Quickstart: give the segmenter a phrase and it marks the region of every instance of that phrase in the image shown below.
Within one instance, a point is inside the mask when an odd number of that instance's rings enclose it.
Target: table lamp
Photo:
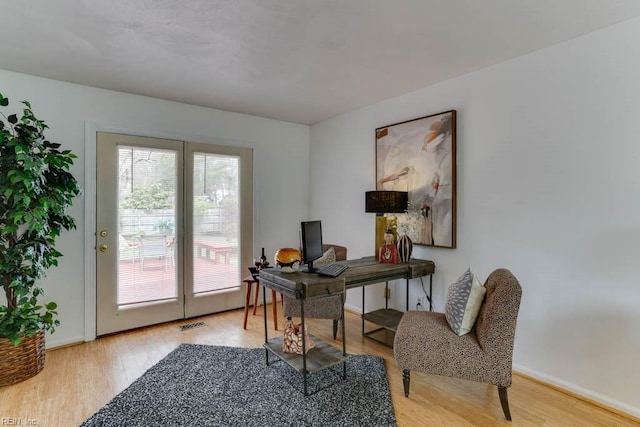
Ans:
[[[394,235],[394,238],[397,238],[396,227],[397,229],[397,220],[394,218],[387,218],[384,213],[403,213],[407,210],[408,196],[408,192],[396,191],[369,191],[365,193],[365,212],[376,213],[376,219],[375,248],[376,260],[378,257],[378,249],[384,242],[384,235],[387,229],[390,229]]]

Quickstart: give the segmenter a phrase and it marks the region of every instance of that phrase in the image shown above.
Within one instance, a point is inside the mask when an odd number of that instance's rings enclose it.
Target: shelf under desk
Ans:
[[[309,333],[310,338],[316,343],[316,347],[308,351],[306,355],[306,368],[308,373],[314,373],[324,369],[346,361],[346,356],[339,350]],[[277,337],[271,339],[263,345],[264,347],[299,372],[303,372],[304,367],[302,355],[283,352],[283,337]]]
[[[363,312],[365,307],[364,300],[364,286],[381,283],[399,279],[405,279],[407,284],[406,301],[406,309],[409,309],[409,280],[426,276],[430,276],[428,301],[431,309],[432,281],[432,275],[435,271],[435,264],[429,260],[412,259],[407,263],[392,264],[379,262],[373,256],[358,259],[339,262],[349,267],[337,278],[321,277],[315,274],[297,272],[291,273],[283,273],[277,269],[262,270],[259,277],[263,285],[291,297],[303,300],[309,300],[346,292],[346,290],[363,286]],[[374,323],[391,332],[395,332],[403,312],[391,309],[386,308],[368,313],[363,313],[363,335],[374,339],[378,330],[365,332],[364,327],[365,320]],[[389,345],[388,333],[384,343]]]

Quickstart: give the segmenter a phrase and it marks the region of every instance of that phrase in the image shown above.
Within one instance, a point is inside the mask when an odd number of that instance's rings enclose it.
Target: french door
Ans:
[[[240,288],[242,275],[251,260],[252,242],[252,151],[248,149],[99,132],[97,136],[97,234],[96,238],[97,292],[97,335],[236,308],[243,304]]]

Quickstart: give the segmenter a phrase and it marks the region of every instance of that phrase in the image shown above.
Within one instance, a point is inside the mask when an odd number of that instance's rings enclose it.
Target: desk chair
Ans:
[[[410,370],[433,374],[493,384],[497,386],[503,411],[506,419],[510,421],[511,417],[508,404],[507,389],[512,383],[512,361],[515,332],[522,291],[520,284],[510,271],[505,269],[497,269],[490,274],[485,283],[486,293],[474,327],[468,334],[460,336],[453,332],[443,313],[423,311],[409,311],[404,314],[398,326],[394,342],[394,355],[398,365],[403,371],[404,396],[409,397]]]
[[[309,301],[305,301],[305,318],[333,319],[333,338],[337,339],[337,334],[339,322],[342,318],[342,295],[334,295],[327,297]],[[284,296],[283,308],[284,316],[288,318],[295,317],[300,317],[301,311],[300,302],[293,297]],[[335,261],[343,261],[347,259],[347,248],[343,246],[328,244],[323,244],[323,253],[333,248],[335,252]],[[314,262],[314,266],[323,265]]]

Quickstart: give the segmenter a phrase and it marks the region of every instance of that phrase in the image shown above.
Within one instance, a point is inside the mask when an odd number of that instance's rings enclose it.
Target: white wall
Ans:
[[[453,250],[416,247],[413,256],[435,260],[434,293],[437,310],[442,311],[447,287],[470,265],[482,279],[497,267],[508,267],[521,282],[523,293],[514,354],[515,368],[640,417],[640,309],[640,288],[635,264],[639,259],[640,221],[640,140],[640,57],[637,46],[640,35],[640,19],[634,19],[566,43],[322,122],[311,127],[311,216],[322,220],[325,239],[348,246],[351,256],[373,255],[375,216],[364,212],[364,192],[375,189],[375,128],[451,109],[458,110],[457,158],[458,248]],[[360,310],[360,291],[353,290],[346,304]],[[411,306],[420,294],[419,281],[410,285]],[[393,304],[404,307],[404,294],[399,286]],[[371,304],[382,304],[381,291]]]
[[[19,74],[0,70],[0,92],[11,100],[11,105],[18,110],[18,101],[29,100],[36,115],[51,127],[47,135],[50,140],[61,143],[65,149],[70,149],[79,156],[72,171],[83,187],[87,187],[87,180],[96,178],[85,176],[85,128],[107,127],[126,130],[138,134],[174,138],[184,140],[254,147],[254,254],[258,255],[262,246],[272,255],[278,247],[293,245],[297,247],[299,222],[308,216],[308,193],[309,127],[261,118],[92,88]],[[85,338],[85,326],[95,332],[95,324],[85,325],[84,242],[85,210],[84,202],[88,197],[77,199],[70,212],[77,220],[78,229],[62,234],[57,247],[64,255],[58,267],[50,270],[42,283],[47,301],[52,300],[58,302],[61,325],[54,335],[47,336],[47,347],[81,341]]]

